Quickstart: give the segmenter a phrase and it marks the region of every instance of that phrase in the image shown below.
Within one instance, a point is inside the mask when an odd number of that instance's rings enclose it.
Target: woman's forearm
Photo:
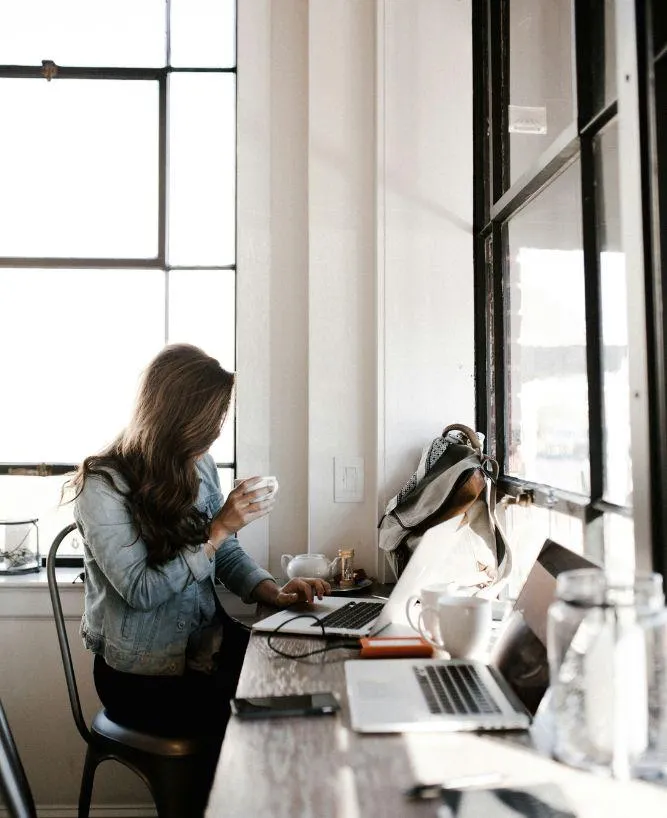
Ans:
[[[267,579],[258,583],[252,591],[252,598],[258,602],[269,604],[276,604],[277,597],[280,592],[280,588],[274,580]]]

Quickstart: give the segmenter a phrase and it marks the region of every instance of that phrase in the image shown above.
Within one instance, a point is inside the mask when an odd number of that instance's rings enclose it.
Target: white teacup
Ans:
[[[487,649],[491,632],[492,618],[492,606],[490,600],[478,597],[441,595],[438,599],[435,607],[422,609],[419,620],[419,631],[423,638],[436,648],[446,651],[453,658],[476,658]],[[435,619],[436,624],[433,630],[429,629],[427,617]]]
[[[438,583],[426,586],[417,594],[410,596],[406,602],[405,613],[409,624],[416,631],[420,630],[419,622],[422,617],[423,610],[428,608],[431,613],[427,617],[425,621],[426,626],[433,634],[437,619],[437,615],[434,615],[438,598],[443,595],[455,593],[459,585],[455,582],[448,582],[446,583]]]
[[[278,491],[279,485],[277,478],[274,476],[262,476],[258,481],[247,487],[247,491],[255,491],[259,489],[266,489],[266,493],[259,496],[256,501],[267,499],[274,495]],[[234,480],[234,489],[240,484],[250,478],[238,478]]]

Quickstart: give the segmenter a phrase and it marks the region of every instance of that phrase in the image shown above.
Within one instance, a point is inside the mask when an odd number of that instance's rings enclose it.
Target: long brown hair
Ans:
[[[186,547],[197,547],[209,537],[209,520],[195,508],[199,482],[194,464],[197,457],[207,451],[219,435],[231,401],[235,376],[222,368],[218,361],[191,344],[174,344],[164,347],[145,370],[130,422],[113,443],[103,451],[83,460],[71,482],[78,496],[88,475],[99,475],[123,494],[137,531],[147,548],[149,565],[161,565],[173,558]],[[127,491],[122,490],[114,481],[109,469],[118,472],[129,486]]]

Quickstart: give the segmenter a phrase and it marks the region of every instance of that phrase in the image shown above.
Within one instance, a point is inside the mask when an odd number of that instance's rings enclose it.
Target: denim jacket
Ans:
[[[83,540],[85,569],[85,603],[80,632],[87,648],[102,655],[109,665],[119,671],[149,675],[179,675],[184,672],[189,638],[215,619],[216,611],[212,580],[216,575],[232,591],[249,603],[254,587],[260,582],[273,577],[246,554],[235,537],[228,538],[217,551],[213,560],[208,559],[202,545],[198,550],[185,549],[174,559],[158,567],[148,566],[146,546],[141,539],[136,539],[136,531],[123,497],[99,476],[88,476],[74,506],[74,517]],[[208,453],[197,461],[200,485],[196,506],[210,517],[216,515],[224,503],[215,462]],[[111,472],[115,482],[125,491],[128,486],[116,472]]]

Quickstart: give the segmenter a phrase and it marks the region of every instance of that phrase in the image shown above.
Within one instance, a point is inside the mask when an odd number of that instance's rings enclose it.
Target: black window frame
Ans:
[[[594,557],[602,557],[601,526],[592,525],[610,513],[632,518],[632,509],[608,502],[603,496],[603,374],[601,349],[600,278],[596,214],[594,138],[619,115],[618,98],[602,104],[596,94],[603,85],[604,0],[574,0],[574,30],[576,106],[575,119],[541,155],[537,164],[510,185],[508,116],[509,90],[509,24],[510,0],[473,0],[473,55],[474,221],[476,426],[486,432],[490,452],[500,464],[499,493],[515,498],[527,494],[535,505],[578,518],[584,526],[587,551]],[[503,288],[508,261],[507,220],[578,156],[580,160],[587,337],[586,351],[589,407],[590,496],[579,495],[551,486],[509,476],[506,470],[506,363]],[[651,11],[664,15],[657,0],[636,0],[636,47],[639,88],[638,123],[640,138],[643,242],[644,252],[649,421],[650,425],[651,555],[653,569],[665,575],[667,564],[667,381],[665,377],[667,354],[667,323],[662,311],[665,277],[660,264],[660,232],[667,242],[665,212],[667,208],[667,127],[661,127],[659,112],[667,109],[667,87],[655,83],[658,62],[667,77],[667,59],[664,42],[655,54]]]

